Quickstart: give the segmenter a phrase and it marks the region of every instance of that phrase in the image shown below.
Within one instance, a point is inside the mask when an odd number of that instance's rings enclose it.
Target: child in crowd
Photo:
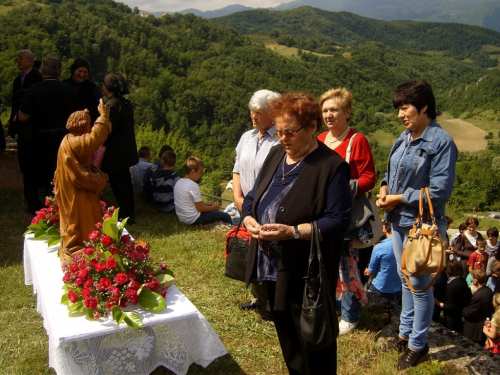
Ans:
[[[486,321],[483,327],[483,332],[486,336],[485,349],[490,351],[493,354],[500,354],[500,293],[496,293],[493,298],[493,304],[495,311],[492,317],[491,322]]]
[[[493,272],[493,264],[498,261],[500,261],[500,249],[496,249],[490,257],[489,257],[486,269],[486,273],[488,277],[492,276]],[[500,279],[500,274],[498,276]]]
[[[228,213],[219,211],[220,205],[216,203],[206,203],[202,201],[200,188],[196,182],[201,178],[204,166],[202,161],[196,157],[188,157],[185,167],[185,176],[178,181],[174,190],[174,198],[175,208],[179,221],[186,224],[206,224],[217,221],[223,221],[232,225],[231,217]]]
[[[462,310],[469,305],[472,295],[470,290],[467,285],[466,281],[462,277],[462,269],[460,261],[455,259],[450,261],[446,269],[446,275],[448,279],[446,284],[444,297],[441,302],[435,295],[434,301],[435,305],[439,312],[442,310],[444,314],[444,319],[446,327],[457,332],[462,332]]]
[[[488,229],[486,233],[488,239],[486,243],[486,250],[487,254],[491,257],[494,251],[498,250],[500,246],[499,240],[498,242],[499,233],[498,229],[495,227],[493,227]]]
[[[180,178],[179,174],[173,170],[173,168],[176,162],[176,154],[172,151],[165,151],[160,160],[161,168],[157,168],[153,173],[150,179],[153,202],[157,209],[162,212],[171,212],[175,210],[174,199],[174,186]]]
[[[482,269],[472,269],[473,284],[477,287],[477,291],[473,294],[469,304],[463,311],[463,314],[465,321],[463,329],[463,335],[470,340],[482,345],[484,344],[485,340],[483,332],[483,325],[487,317],[490,317],[493,313],[493,308],[492,303],[493,293],[490,288],[486,287],[487,277],[485,271]]]
[[[149,161],[151,159],[151,155],[149,147],[145,146],[141,146],[138,152],[139,162],[133,166],[131,171],[132,173],[132,182],[134,193],[139,196],[143,196],[143,191],[144,175],[146,171],[150,169],[152,165]]]
[[[470,256],[467,264],[469,267],[469,273],[472,273],[472,269],[481,269],[486,270],[486,268],[489,256],[485,251],[486,247],[486,240],[483,238],[478,238],[476,244],[477,242],[477,248]]]
[[[491,266],[492,272],[487,282],[487,287],[488,287],[495,293],[500,293],[500,261],[496,260]]]
[[[163,145],[160,149],[158,155],[158,160],[151,164],[151,168],[144,173],[143,182],[143,196],[148,202],[153,203],[153,197],[151,187],[151,179],[153,172],[161,167],[161,158],[163,154],[167,151],[173,151],[172,147],[168,145]]]

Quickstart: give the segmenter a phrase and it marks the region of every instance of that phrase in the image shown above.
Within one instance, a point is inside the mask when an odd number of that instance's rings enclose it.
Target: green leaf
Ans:
[[[158,312],[164,310],[167,306],[165,299],[157,293],[153,292],[149,290],[143,290],[138,296],[138,302],[141,306],[154,312]]]
[[[118,266],[123,273],[127,273],[122,263],[122,259],[121,258],[118,254],[114,254],[113,257],[116,261]]]
[[[47,237],[45,230],[41,229],[39,230],[34,233],[34,237],[35,239],[39,239],[42,238],[42,239]]]
[[[60,236],[60,234],[58,230],[58,226],[56,225],[52,225],[54,226],[49,227],[47,231],[46,232],[48,236]]]
[[[68,309],[70,313],[77,312],[83,312],[84,310],[84,304],[82,300],[74,303],[69,302],[68,305]]]
[[[28,226],[28,230],[32,232],[34,232],[38,230],[42,229],[40,225],[41,224],[32,224]]]
[[[174,283],[175,278],[169,274],[158,274],[155,279],[159,282],[161,286],[168,285],[168,287],[172,286]]]
[[[69,302],[68,294],[66,293],[62,295],[61,300],[61,304],[66,305],[68,305],[70,301]]]
[[[142,328],[143,324],[142,322],[142,318],[136,313],[132,312],[124,312],[123,314],[125,315],[124,322],[125,320],[126,324],[134,328]]]
[[[111,311],[113,319],[114,320],[116,321],[118,325],[125,319],[125,315],[118,306],[114,305]]]
[[[55,245],[59,243],[61,239],[60,236],[54,237],[56,236],[51,236],[51,238],[50,236],[47,244],[49,247]]]
[[[119,242],[118,235],[117,221],[116,221],[113,216],[112,218],[107,218],[104,220],[103,227],[103,232],[107,235],[112,238],[116,241]]]
[[[114,212],[112,216],[113,220],[114,218],[115,223],[118,223],[119,219],[119,208],[117,208]]]

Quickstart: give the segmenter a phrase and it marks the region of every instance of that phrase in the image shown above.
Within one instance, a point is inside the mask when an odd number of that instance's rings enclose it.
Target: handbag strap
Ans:
[[[317,258],[319,271],[319,275],[322,276],[326,274],[321,250],[318,230],[316,221],[311,222],[311,239],[310,252],[308,270],[307,276],[312,277],[316,277],[314,274],[314,266],[313,268],[314,259]]]
[[[432,203],[429,188],[425,187],[421,189],[420,188],[419,209],[419,213],[416,220],[415,221],[416,224],[421,222],[422,218],[424,209],[424,200],[423,198],[425,193],[428,202],[429,214],[433,224],[435,224],[435,217]]]
[[[349,165],[351,152],[353,142],[355,137],[358,133],[356,133],[351,136],[348,146],[346,150],[346,155],[345,160]]]

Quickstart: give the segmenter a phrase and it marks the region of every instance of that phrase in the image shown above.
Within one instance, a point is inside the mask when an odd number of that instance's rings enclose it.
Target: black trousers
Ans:
[[[122,171],[116,172],[108,173],[109,181],[114,195],[117,201],[118,207],[120,208],[119,215],[119,219],[129,218],[129,222],[132,223],[135,221],[135,214],[134,197],[133,188],[130,171],[127,169]]]
[[[266,282],[270,306],[276,330],[282,351],[283,356],[290,375],[332,375],[337,373],[337,342],[321,350],[315,351],[311,351],[306,348],[301,336],[300,329],[300,325],[301,305],[292,302],[286,311],[278,311],[274,310],[276,283],[268,281]],[[297,292],[302,294],[302,290]]]

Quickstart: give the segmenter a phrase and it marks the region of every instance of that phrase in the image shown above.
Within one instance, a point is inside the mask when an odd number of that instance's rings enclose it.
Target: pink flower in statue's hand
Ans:
[[[100,232],[96,230],[95,230],[91,232],[88,237],[89,237],[90,240],[95,240],[100,238],[101,236],[101,232]]]
[[[87,287],[83,289],[81,293],[83,298],[85,299],[90,295],[92,294],[92,290],[88,287]]]
[[[106,268],[112,270],[116,268],[116,260],[112,257],[110,257],[106,259]]]
[[[92,297],[89,297],[85,299],[85,307],[86,307],[93,310],[94,309],[97,307],[98,301],[96,298]]]
[[[128,278],[126,274],[122,273],[118,273],[115,277],[115,281],[117,285],[119,285],[123,284],[128,281]]]
[[[131,238],[130,235],[126,234],[128,235],[122,235],[121,239],[121,243],[124,244],[128,244],[126,243],[130,242]]]
[[[131,280],[129,284],[129,290],[135,290],[135,291],[139,289],[141,287],[141,283],[135,280]]]
[[[45,202],[45,206],[50,206],[51,204],[51,200],[50,199],[46,199]]]
[[[109,292],[115,297],[119,297],[121,293],[120,289],[114,286],[112,286],[109,288]]]
[[[100,316],[99,312],[95,311],[93,315],[94,319],[98,320]]]
[[[94,249],[90,247],[89,248],[85,248],[83,252],[85,253],[83,254],[90,255],[94,253]]]
[[[97,263],[95,266],[95,268],[97,272],[101,272],[105,270],[106,269],[106,265],[102,263]]]
[[[70,302],[75,303],[77,301],[78,297],[78,295],[73,291],[69,291],[68,294],[68,300],[69,298]]]
[[[122,308],[125,308],[127,306],[128,300],[126,297],[122,297],[120,300],[120,304],[118,305]]]
[[[113,239],[110,237],[106,235],[104,235],[101,240],[103,245],[106,246],[111,246],[113,243]]]
[[[107,307],[110,309],[114,308],[112,307],[119,304],[117,303],[119,302],[117,297],[114,297],[110,299],[107,302]]]
[[[157,291],[160,286],[159,282],[156,280],[154,280],[150,282],[149,285],[150,290],[154,292]]]
[[[84,286],[86,287],[90,287],[94,285],[94,280],[93,280],[89,278],[90,279],[88,279],[84,282]]]
[[[53,217],[53,218],[49,220],[49,223],[54,224],[58,224],[60,221],[60,217],[58,216],[57,216]]]
[[[114,255],[119,254],[119,250],[116,248],[112,248],[109,250],[112,255]]]

